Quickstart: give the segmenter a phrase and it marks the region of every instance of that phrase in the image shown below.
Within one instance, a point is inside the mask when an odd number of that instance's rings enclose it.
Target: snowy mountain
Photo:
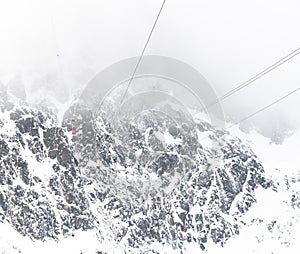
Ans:
[[[55,251],[59,253],[202,253],[238,252],[255,253],[295,253],[299,236],[300,206],[299,175],[296,167],[291,174],[285,174],[285,168],[274,169],[273,165],[264,164],[265,155],[262,151],[252,152],[256,145],[246,140],[252,137],[237,130],[232,133],[219,131],[201,118],[197,119],[195,127],[188,123],[176,126],[164,116],[151,114],[141,116],[140,122],[123,121],[117,130],[111,127],[105,114],[96,117],[79,103],[74,103],[66,113],[61,127],[55,114],[46,108],[29,106],[8,94],[4,86],[0,87],[0,253],[51,253]],[[71,136],[72,123],[77,127],[77,136]],[[210,141],[218,142],[218,147],[211,147]],[[267,140],[259,135],[252,140]],[[199,139],[198,134],[207,138]],[[269,245],[273,240],[276,244]]]

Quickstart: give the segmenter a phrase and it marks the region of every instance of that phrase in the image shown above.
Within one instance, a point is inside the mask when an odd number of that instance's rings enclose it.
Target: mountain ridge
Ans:
[[[64,241],[63,239],[75,238],[81,231],[92,232],[100,247],[94,246],[94,253],[101,253],[107,244],[121,249],[106,250],[105,253],[161,253],[165,250],[176,253],[185,252],[189,244],[195,243],[199,250],[210,252],[211,243],[226,247],[227,242],[241,233],[245,224],[244,219],[257,201],[256,195],[257,189],[276,190],[276,181],[266,178],[264,167],[248,145],[239,139],[228,134],[219,152],[201,143],[191,134],[191,130],[182,128],[177,129],[165,119],[160,118],[162,125],[154,127],[153,120],[146,123],[147,128],[139,129],[137,125],[130,123],[123,124],[123,133],[132,133],[134,136],[123,135],[123,142],[103,117],[93,119],[93,113],[79,105],[73,104],[65,115],[62,127],[58,127],[56,118],[53,113],[24,104],[14,105],[2,86],[0,101],[1,110],[0,155],[0,207],[1,223],[9,223],[19,233],[36,241]],[[204,121],[196,121],[197,131],[214,139],[218,140],[220,133]],[[74,137],[70,134],[72,118],[77,128],[78,136]],[[293,205],[296,209],[299,205],[298,200],[299,194],[295,191]],[[166,142],[165,137],[171,136],[183,143]],[[219,161],[216,165],[210,164],[210,159]],[[158,152],[158,157],[153,151]]]

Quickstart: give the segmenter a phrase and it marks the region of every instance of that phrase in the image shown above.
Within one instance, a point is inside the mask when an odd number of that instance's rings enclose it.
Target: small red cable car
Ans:
[[[73,118],[72,123],[72,134],[73,136],[76,135],[76,128],[74,124],[75,120]]]
[[[74,127],[72,127],[72,135],[76,135],[76,128]]]

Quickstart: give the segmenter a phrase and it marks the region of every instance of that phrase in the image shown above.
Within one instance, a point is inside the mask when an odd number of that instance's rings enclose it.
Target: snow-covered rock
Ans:
[[[48,110],[13,102],[4,86],[0,86],[0,241],[1,253],[33,253],[31,249],[46,253],[52,250],[59,253],[173,253],[204,252],[211,253],[227,251],[239,253],[235,243],[240,241],[247,245],[247,239],[260,242],[248,249],[261,253],[260,246],[264,246],[265,253],[281,253],[294,243],[299,233],[294,225],[299,225],[299,174],[287,175],[269,173],[269,165],[264,166],[263,153],[258,150],[259,158],[253,150],[254,145],[246,141],[248,134],[221,132],[199,117],[193,125],[188,122],[177,125],[163,116],[155,114],[143,115],[137,122],[122,121],[118,129],[113,128],[104,114],[96,117],[79,103],[71,106],[65,115],[62,126],[58,126],[56,116]],[[277,239],[279,252],[263,244],[267,238]],[[76,126],[77,136],[70,135],[72,124]],[[220,145],[214,148],[208,144],[213,140]],[[283,204],[284,210],[275,212]],[[199,139],[199,134],[208,138]]]

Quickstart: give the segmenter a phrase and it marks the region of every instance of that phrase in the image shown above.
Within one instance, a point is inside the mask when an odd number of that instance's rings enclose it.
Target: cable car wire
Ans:
[[[154,23],[151,30],[146,42],[143,49],[138,61],[136,65],[132,75],[129,81],[123,96],[121,101],[121,105],[123,103],[127,93],[138,69],[138,68],[143,57],[150,40],[156,26],[158,22],[160,16],[164,7],[166,0],[164,0],[159,11]]]
[[[300,87],[296,89],[283,96],[276,100],[264,107],[245,117],[236,122],[225,128],[225,130],[227,130],[247,120],[264,111],[276,104],[286,99],[293,94],[299,91],[300,91]],[[200,141],[204,140],[210,137],[208,136],[206,136],[199,140]]]
[[[300,90],[300,87],[292,91],[280,98],[276,100],[264,107],[251,114],[235,123],[224,129],[227,129],[225,130],[232,128],[232,127],[241,123],[247,120],[260,113],[269,108],[285,99],[295,93]]]
[[[206,105],[206,110],[214,106],[232,95],[246,87],[250,85],[256,81],[279,67],[293,58],[300,54],[300,48],[297,48],[297,49],[293,51],[273,64],[257,74],[252,77],[246,81],[242,83],[236,87],[229,91],[207,106]],[[203,107],[202,111],[204,109]]]

